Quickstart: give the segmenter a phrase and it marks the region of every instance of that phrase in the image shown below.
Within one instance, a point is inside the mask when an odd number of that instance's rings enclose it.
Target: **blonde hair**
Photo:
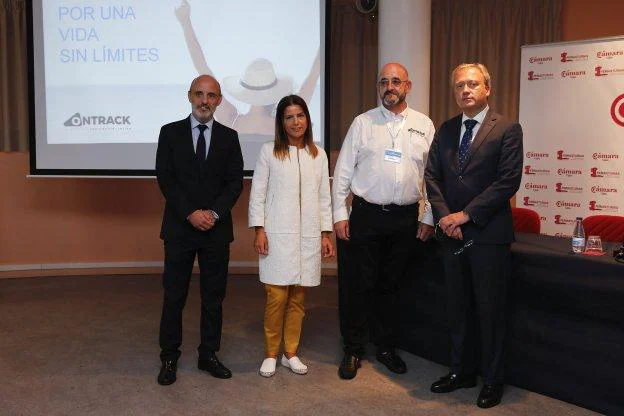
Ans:
[[[450,83],[451,87],[454,87],[453,82],[454,84],[454,79],[456,72],[464,69],[471,68],[475,68],[479,70],[482,74],[484,78],[484,82],[486,87],[491,88],[491,78],[488,70],[483,64],[479,63],[462,63],[455,68],[452,72],[450,78]]]

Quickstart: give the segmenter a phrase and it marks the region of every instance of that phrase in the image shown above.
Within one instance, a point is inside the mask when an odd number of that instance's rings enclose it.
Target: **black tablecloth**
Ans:
[[[517,243],[512,244],[513,272],[510,288],[508,339],[506,362],[506,382],[608,414],[624,414],[624,305],[624,265],[614,261],[610,251],[606,256],[594,257],[572,253],[570,240],[556,237],[517,234]],[[412,263],[402,291],[401,306],[401,346],[408,351],[446,365],[450,358],[448,334],[445,319],[444,282],[442,258],[437,243],[429,242],[415,249]]]

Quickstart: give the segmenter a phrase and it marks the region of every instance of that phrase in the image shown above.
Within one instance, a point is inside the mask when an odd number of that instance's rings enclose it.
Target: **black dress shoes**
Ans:
[[[176,380],[177,362],[172,360],[164,360],[162,364],[157,380],[158,384],[163,385],[169,385],[173,384]]]
[[[198,358],[198,367],[200,370],[209,372],[213,377],[223,379],[227,379],[232,377],[231,371],[227,368],[217,359],[216,355],[214,354],[205,358]]]
[[[376,356],[377,361],[383,364],[391,371],[398,374],[402,374],[407,372],[407,368],[405,362],[392,350],[378,350]]]
[[[501,401],[503,394],[503,384],[495,384],[493,385],[484,385],[481,391],[477,400],[477,406],[481,408],[490,408],[498,405]]]
[[[431,392],[438,393],[446,393],[454,391],[461,388],[471,388],[476,386],[476,375],[464,375],[464,376],[452,373],[450,373],[439,380],[433,383],[430,388]]]
[[[339,374],[340,378],[345,379],[353,379],[357,374],[358,369],[361,367],[360,358],[349,354],[345,354],[341,362],[339,369]]]

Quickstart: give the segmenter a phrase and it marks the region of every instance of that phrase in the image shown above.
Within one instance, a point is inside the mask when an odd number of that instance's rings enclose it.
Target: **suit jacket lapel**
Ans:
[[[473,140],[469,151],[463,166],[463,171],[470,162],[473,156],[478,150],[494,127],[497,121],[498,117],[491,109],[489,109],[484,120],[483,125],[479,129],[477,135]]]
[[[195,148],[193,142],[192,129],[191,125],[190,116],[184,119],[180,125],[179,137],[183,138],[181,142],[181,146],[184,152],[188,153],[190,152],[194,159],[195,153]]]

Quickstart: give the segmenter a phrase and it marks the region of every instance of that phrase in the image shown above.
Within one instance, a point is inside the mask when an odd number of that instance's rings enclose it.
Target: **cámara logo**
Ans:
[[[565,70],[561,72],[561,77],[564,78],[575,78],[586,75],[586,71],[582,70],[578,71]]]
[[[119,115],[113,116],[83,116],[78,112],[77,112],[64,122],[64,126],[70,127],[91,126],[104,126],[108,127],[117,126],[126,126],[131,125],[130,116],[123,116]]]
[[[525,185],[525,189],[530,190],[538,191],[541,190],[546,190],[548,189],[548,185],[544,184],[542,184],[527,182]]]
[[[570,209],[573,208],[580,208],[581,206],[581,204],[577,202],[573,202],[560,200],[556,202],[556,206],[560,208]]]
[[[534,152],[530,151],[525,153],[525,155],[527,159],[535,159],[539,160],[543,158],[547,158],[549,157],[549,153],[541,152]]]
[[[604,194],[606,195],[608,193],[618,193],[618,192],[617,188],[608,188],[600,186],[592,186],[591,188],[591,192],[594,193],[599,193]]]
[[[617,159],[619,159],[619,154],[612,154],[614,153],[608,154],[602,153],[596,152],[598,153],[593,153],[592,158],[595,160],[600,160],[607,161]]]
[[[579,169],[573,169],[561,168],[557,170],[557,174],[561,176],[569,176],[582,175],[582,171]]]
[[[542,64],[545,62],[549,62],[553,60],[554,59],[550,56],[546,57],[530,57],[529,59],[529,63],[534,64],[532,63]]]
[[[612,59],[613,57],[620,56],[624,55],[624,50],[618,50],[614,51],[601,51],[597,52],[596,57],[600,59]]]

